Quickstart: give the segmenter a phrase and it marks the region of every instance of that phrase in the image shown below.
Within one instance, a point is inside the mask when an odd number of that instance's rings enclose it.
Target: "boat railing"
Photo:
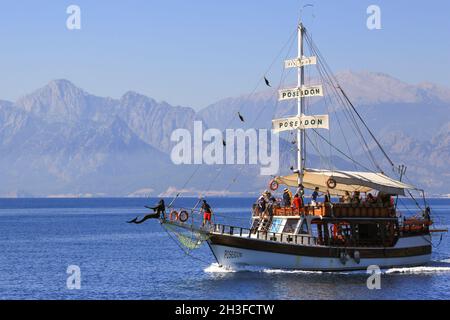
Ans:
[[[268,231],[254,230],[246,228],[240,227],[221,224],[214,224],[211,228],[211,232],[216,234],[233,236],[247,238],[269,241],[292,244],[305,245],[317,245],[317,238],[309,235],[281,233],[272,232]]]
[[[286,207],[278,205],[267,208],[261,213],[256,205],[253,206],[252,215],[254,219],[263,217],[267,215],[270,216],[298,217],[299,216],[312,216],[310,215],[335,218],[356,217],[381,218],[387,218],[396,217],[396,211],[394,207],[380,204],[356,204],[334,203],[329,202],[327,203],[319,203],[314,206],[310,205],[306,205],[299,208]]]

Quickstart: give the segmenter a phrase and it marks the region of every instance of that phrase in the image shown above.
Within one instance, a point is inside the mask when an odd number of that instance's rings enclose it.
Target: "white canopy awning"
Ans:
[[[393,179],[381,173],[345,171],[338,171],[311,169],[307,169],[304,171],[303,186],[308,189],[313,189],[318,186],[320,191],[324,192],[328,191],[332,194],[339,195],[343,195],[345,191],[352,192],[356,191],[365,192],[369,192],[375,190],[389,194],[398,195],[405,195],[405,189],[415,189],[415,187]],[[293,187],[298,187],[298,174],[291,174],[293,175],[276,177],[275,179],[278,183]],[[327,181],[331,178],[336,181],[336,187],[332,189],[327,186]]]

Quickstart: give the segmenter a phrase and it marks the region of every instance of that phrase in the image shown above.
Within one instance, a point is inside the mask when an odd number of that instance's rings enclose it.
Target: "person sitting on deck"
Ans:
[[[283,201],[284,207],[290,207],[291,205],[292,198],[292,194],[288,188],[285,188],[283,194]]]
[[[296,193],[294,197],[293,202],[292,204],[293,208],[298,209],[302,207],[302,202],[301,198],[300,198],[298,193]]]
[[[203,212],[203,220],[202,227],[205,226],[206,223],[211,224],[211,220],[212,212],[210,205],[204,199],[202,200],[203,202],[201,208],[201,212]]]
[[[347,191],[345,191],[345,193],[343,197],[342,198],[342,202],[345,204],[350,204],[351,202],[351,197],[349,192]]]
[[[317,204],[317,200],[319,196],[319,187],[316,187],[314,191],[311,196],[311,204],[312,206],[316,206]]]
[[[378,197],[379,198],[381,203],[383,207],[392,207],[393,205],[393,199],[391,195],[381,192],[379,192]]]
[[[360,193],[359,191],[355,191],[353,194],[351,201],[352,204],[360,204],[361,200],[360,197]]]
[[[377,200],[371,193],[369,193],[366,198],[366,203],[370,205],[376,204]]]

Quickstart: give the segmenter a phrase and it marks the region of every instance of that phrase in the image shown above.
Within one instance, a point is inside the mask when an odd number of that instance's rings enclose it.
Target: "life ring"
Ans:
[[[177,211],[175,210],[171,211],[171,212],[169,216],[170,221],[177,221],[179,219],[179,215]]]
[[[179,216],[179,220],[184,223],[185,222],[188,220],[189,216],[188,212],[186,210],[182,210],[181,212],[180,210]]]
[[[273,180],[271,180],[269,184],[269,188],[273,191],[276,191],[279,187],[279,183],[277,181]]]
[[[328,188],[332,189],[336,188],[337,183],[336,182],[333,178],[329,178],[326,183]]]

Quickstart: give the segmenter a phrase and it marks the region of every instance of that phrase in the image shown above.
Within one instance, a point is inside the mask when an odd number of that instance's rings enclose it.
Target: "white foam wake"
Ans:
[[[385,273],[388,274],[402,273],[405,274],[415,274],[436,273],[441,273],[450,272],[450,267],[429,266],[423,266],[419,267],[399,268],[393,268],[385,270]]]
[[[236,272],[236,270],[229,269],[221,266],[217,263],[212,263],[211,265],[204,269],[204,272],[209,273],[227,273]]]
[[[450,265],[450,258],[448,258],[446,259],[441,260],[438,262],[445,263],[449,263]]]
[[[244,266],[232,269],[221,266],[217,263],[212,263],[211,265],[204,269],[204,272],[209,273],[224,273],[247,272],[255,272],[271,274],[320,274],[324,273],[341,274],[364,274],[367,272],[364,270],[350,271],[340,271],[332,272],[316,271],[300,270],[278,269],[273,269],[261,267],[253,266]],[[439,273],[443,273],[450,272],[450,267],[444,266],[420,266],[414,267],[393,268],[382,270],[382,273],[387,274],[416,274]],[[450,263],[450,259],[438,261],[444,263]]]
[[[321,271],[316,271],[298,270],[293,270],[275,269],[265,269],[261,272],[272,274],[319,274],[324,273]]]
[[[204,269],[204,272],[209,273],[222,273],[245,272],[255,272],[273,274],[301,274],[322,273],[322,271],[312,271],[298,270],[276,269],[269,269],[264,267],[252,266],[246,266],[236,267],[232,269],[221,266],[216,263],[212,263],[211,265]]]

